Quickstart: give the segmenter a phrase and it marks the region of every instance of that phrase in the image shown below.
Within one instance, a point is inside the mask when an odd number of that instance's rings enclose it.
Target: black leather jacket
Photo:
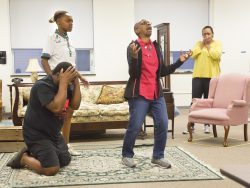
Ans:
[[[140,81],[141,75],[142,55],[142,50],[139,50],[138,55],[138,59],[134,59],[131,55],[130,46],[128,46],[127,51],[127,59],[129,67],[129,74],[130,76],[126,86],[124,98],[125,96],[125,99],[136,98],[139,96]],[[155,47],[157,54],[158,61],[157,80],[159,91],[158,95],[159,97],[163,96],[162,86],[161,86],[160,82],[160,78],[175,72],[176,69],[182,65],[182,63],[179,59],[173,64],[167,66],[163,64],[163,59],[161,47],[159,45],[155,40],[153,43]],[[136,39],[135,44],[139,45],[140,47],[140,45]]]

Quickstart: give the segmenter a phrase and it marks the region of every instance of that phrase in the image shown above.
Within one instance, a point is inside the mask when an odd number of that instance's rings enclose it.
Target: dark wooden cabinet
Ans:
[[[159,45],[160,45],[162,50],[163,60],[165,65],[170,65],[170,30],[170,24],[168,23],[163,23],[153,27],[157,28],[157,41]],[[170,92],[171,88],[170,75],[169,75],[163,78],[163,88],[168,89]]]
[[[157,30],[157,41],[160,45],[162,50],[163,60],[165,65],[170,65],[170,24],[168,23],[162,23],[160,24],[155,26],[155,27]],[[163,91],[166,104],[167,108],[168,115],[168,119],[172,121],[172,127],[171,131],[169,128],[168,132],[172,132],[172,138],[174,138],[174,108],[175,110],[174,103],[174,99],[173,94],[171,91],[171,86],[170,75],[163,77],[163,82],[162,87],[163,85]]]

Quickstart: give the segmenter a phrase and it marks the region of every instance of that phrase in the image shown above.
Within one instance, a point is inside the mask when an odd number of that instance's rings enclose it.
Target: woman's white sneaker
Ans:
[[[205,126],[204,124],[204,132],[205,134],[209,134],[210,132],[210,125],[206,124]]]

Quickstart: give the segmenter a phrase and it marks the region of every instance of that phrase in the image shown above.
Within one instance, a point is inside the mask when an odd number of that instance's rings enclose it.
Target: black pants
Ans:
[[[203,95],[203,98],[208,98],[209,88],[209,86],[211,78],[198,78],[196,77],[192,79],[192,99],[195,98],[202,98]],[[192,106],[192,103],[191,104]]]
[[[69,152],[68,153],[68,148],[61,134],[56,141],[53,141],[49,139],[37,140],[38,141],[27,142],[27,138],[25,141],[29,151],[31,155],[39,161],[40,161],[42,167],[45,168],[53,167],[57,166],[62,167],[66,166],[70,163],[71,159],[71,156]]]
[[[211,78],[193,78],[192,81],[192,98],[202,98],[203,95],[203,98],[208,98],[209,89],[209,85]]]

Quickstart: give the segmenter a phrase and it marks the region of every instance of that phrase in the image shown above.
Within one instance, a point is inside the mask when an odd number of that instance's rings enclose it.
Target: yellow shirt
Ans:
[[[217,77],[220,73],[220,62],[222,51],[222,46],[220,42],[218,41],[214,41],[210,44],[210,48],[209,50],[205,47],[201,48],[202,41],[198,41],[192,50],[193,53],[191,57],[195,60],[193,72],[193,77],[206,78],[210,78]]]

